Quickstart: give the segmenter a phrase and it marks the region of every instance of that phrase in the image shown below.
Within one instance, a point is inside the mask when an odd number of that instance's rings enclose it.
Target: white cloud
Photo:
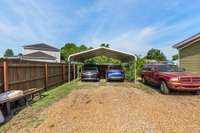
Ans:
[[[141,1],[133,0],[126,0],[122,1],[118,0],[97,0],[85,6],[80,5],[76,6],[70,4],[74,2],[67,1],[63,2],[67,5],[57,5],[54,3],[48,1],[34,0],[26,1],[28,0],[19,0],[17,1],[11,0],[6,1],[8,7],[7,8],[15,18],[8,17],[7,14],[3,15],[0,14],[0,42],[6,44],[20,48],[20,45],[32,43],[43,42],[50,43],[54,45],[71,41],[78,42],[81,44],[88,44],[91,46],[96,47],[101,43],[105,42],[111,44],[113,48],[143,55],[151,48],[160,48],[169,57],[177,51],[171,47],[173,44],[183,39],[187,36],[194,34],[200,22],[200,17],[180,18],[178,19],[183,21],[172,20],[178,16],[178,14],[172,15],[165,18],[159,18],[158,22],[156,21],[143,22],[143,18],[140,26],[140,16],[147,16],[156,17],[156,14],[147,14],[142,12],[142,8],[138,9],[142,4],[137,5]],[[180,7],[180,1],[175,2],[167,1],[165,5],[167,11]],[[138,21],[134,22],[130,20],[131,14],[136,14],[135,16],[139,17]],[[132,22],[129,23],[125,23],[130,21]],[[126,22],[121,24],[120,22]],[[4,46],[5,49],[8,46]],[[143,4],[146,3],[142,1]],[[1,47],[0,51],[2,51]],[[76,8],[69,8],[74,7]]]
[[[106,34],[102,37],[103,32],[105,32],[105,28],[103,31],[101,24],[96,30],[95,34],[90,34],[88,37],[87,34],[84,38],[85,43],[88,44],[92,44],[96,46],[97,46],[101,43],[106,42],[111,44],[113,48],[126,51],[131,52],[136,54],[145,55],[148,50],[152,48],[157,48],[162,50],[168,58],[169,59],[171,59],[171,56],[177,53],[176,49],[172,48],[173,45],[178,42],[181,41],[186,38],[186,34],[183,33],[186,31],[188,32],[188,29],[194,29],[194,27],[200,23],[200,19],[198,16],[197,18],[187,19],[184,21],[177,22],[173,24],[168,24],[162,23],[151,26],[144,27],[139,29],[132,29],[121,33],[116,35],[110,36],[107,37]],[[191,30],[191,34],[195,34],[193,30]]]
[[[56,46],[56,44],[58,44],[63,41],[63,36],[67,36],[70,32],[73,27],[74,22],[72,22],[71,18],[70,20],[71,16],[65,16],[65,14],[59,10],[55,9],[59,7],[55,7],[52,3],[43,1],[33,1],[19,0],[17,1],[9,0],[4,3],[3,2],[5,9],[6,13],[0,15],[0,36],[1,36],[0,40],[1,44],[5,44],[0,48],[1,53],[0,54],[1,57],[3,54],[2,50],[3,51],[9,47],[9,46],[13,48],[16,52],[17,53],[21,51],[21,46],[26,44],[42,42],[46,43],[50,43],[52,45]]]
[[[155,35],[155,29],[152,27],[144,27],[143,29],[139,30],[134,30],[126,32],[118,36],[111,41],[111,45],[112,43],[114,48],[122,49],[126,51],[131,52],[138,54],[143,54],[141,53],[147,52],[145,51],[151,47],[151,43],[150,45],[149,42],[151,39],[151,37]]]

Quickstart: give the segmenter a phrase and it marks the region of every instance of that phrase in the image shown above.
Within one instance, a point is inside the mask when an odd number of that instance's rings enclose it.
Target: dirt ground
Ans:
[[[96,86],[95,88],[81,89],[72,91],[69,95],[58,102],[49,107],[41,113],[43,113],[46,119],[37,127],[30,130],[22,129],[18,132],[50,133],[119,133],[200,133],[200,96],[196,96],[188,94],[184,95],[183,94],[167,95],[163,95],[158,92],[150,93],[143,90],[134,88],[126,83],[109,83],[102,86]]]

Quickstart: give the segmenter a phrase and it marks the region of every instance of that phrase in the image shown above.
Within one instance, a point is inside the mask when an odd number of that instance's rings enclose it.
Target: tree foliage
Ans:
[[[173,61],[178,60],[178,54],[176,54],[172,56],[172,59]]]
[[[126,80],[130,81],[134,81],[135,77],[135,62],[134,61],[132,62],[128,62],[130,63],[123,64],[123,68],[124,68],[126,75],[125,73],[126,79]]]
[[[108,64],[106,63],[115,64],[120,64],[121,62],[119,60],[115,59],[102,55],[103,56],[98,56],[91,59],[86,60],[85,63],[93,63],[96,64],[94,63],[99,64]],[[101,45],[100,43],[100,47],[103,47],[110,48],[110,44],[106,43],[102,43]]]
[[[141,74],[142,69],[144,65],[148,63],[148,62],[145,57],[139,56],[137,56],[137,64],[136,62],[137,75],[140,76]]]
[[[91,59],[86,60],[85,63],[90,64],[110,64],[108,63],[113,64],[120,64],[121,62],[119,60],[115,59],[105,56],[99,56],[95,57]]]
[[[150,49],[147,53],[146,58],[152,60],[162,61],[166,61],[166,57],[162,51],[161,50],[152,48],[153,49]]]
[[[69,56],[72,54],[76,53],[90,49],[92,48],[90,47],[88,48],[87,46],[83,45],[81,45],[79,46],[73,43],[66,43],[61,49],[61,59],[67,61]]]
[[[92,49],[92,47],[88,47],[84,45],[82,45],[78,46],[77,44],[73,43],[66,43],[61,49],[61,59],[67,61],[69,56],[72,54],[87,50]],[[108,57],[101,55],[103,56],[99,56],[86,60],[85,63],[90,64],[104,64],[109,63],[116,64],[120,64],[120,61],[116,60],[117,59],[113,59],[109,57]],[[110,44],[104,43],[100,44],[100,47],[105,47],[109,48],[110,46]]]
[[[110,44],[106,43],[103,43],[99,45],[101,46],[99,47],[103,47],[110,48]]]
[[[7,49],[4,54],[4,57],[13,57],[14,55],[14,53],[12,49]]]

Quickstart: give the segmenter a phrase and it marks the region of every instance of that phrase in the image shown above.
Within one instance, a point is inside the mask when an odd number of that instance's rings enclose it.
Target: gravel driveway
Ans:
[[[102,86],[98,86],[94,88],[82,89],[72,91],[68,96],[51,106],[43,112],[47,115],[44,121],[36,128],[32,130],[32,132],[45,133],[56,133],[54,132],[63,133],[200,133],[200,96],[186,95],[170,95],[166,96],[161,94],[157,92],[153,93],[148,93],[143,90],[134,88],[130,86],[125,83],[109,83]]]

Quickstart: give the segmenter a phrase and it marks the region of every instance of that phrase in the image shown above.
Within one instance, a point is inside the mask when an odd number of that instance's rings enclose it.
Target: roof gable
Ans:
[[[35,44],[27,45],[23,46],[24,49],[28,49],[39,50],[52,51],[58,52],[61,51],[57,48],[56,48],[44,43],[37,43],[39,44]]]
[[[188,38],[183,41],[178,43],[173,46],[174,48],[181,49],[189,46],[194,44],[199,41],[200,41],[200,33],[197,34]]]
[[[25,58],[31,58],[42,59],[55,60],[56,58],[52,56],[42,52],[33,52],[35,53],[32,53],[28,54],[22,56]]]

